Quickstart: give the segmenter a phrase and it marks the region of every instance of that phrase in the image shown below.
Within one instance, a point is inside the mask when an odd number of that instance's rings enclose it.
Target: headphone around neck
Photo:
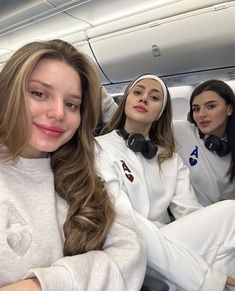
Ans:
[[[158,148],[157,144],[154,143],[149,140],[146,140],[144,136],[143,135],[138,133],[130,134],[123,128],[116,131],[124,139],[127,146],[129,148],[133,151],[136,152],[141,152],[142,155],[147,159],[151,159],[157,154]]]
[[[211,151],[215,151],[216,152],[218,156],[222,157],[227,155],[231,150],[230,145],[227,139],[222,139],[214,135],[211,135],[205,138],[205,134],[203,134],[199,129],[199,134],[200,138],[204,140],[204,144],[207,149]]]

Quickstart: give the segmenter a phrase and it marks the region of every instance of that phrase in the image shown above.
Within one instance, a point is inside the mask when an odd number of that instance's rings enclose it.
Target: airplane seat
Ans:
[[[141,291],[169,291],[169,287],[165,282],[160,279],[148,276],[148,278],[147,282],[144,282],[140,290]]]
[[[168,285],[163,279],[161,275],[154,270],[149,267],[147,267],[146,273],[143,284],[140,290],[141,291],[167,291],[169,290],[169,286]]]
[[[178,98],[173,98],[172,100],[173,118],[173,119],[178,120],[185,120],[187,119],[187,115],[189,110],[189,100],[187,98],[181,97],[176,97]]]

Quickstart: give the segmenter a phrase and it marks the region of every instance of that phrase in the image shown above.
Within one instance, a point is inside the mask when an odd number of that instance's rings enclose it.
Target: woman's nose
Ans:
[[[148,98],[148,94],[142,94],[140,100],[140,102],[145,102],[143,103],[147,104]]]
[[[48,116],[49,118],[53,118],[57,120],[60,120],[64,118],[64,113],[65,115],[64,108],[64,102],[61,100],[53,100],[50,104],[50,108],[48,110]]]
[[[206,114],[206,110],[204,108],[200,108],[199,112],[198,110],[198,115],[201,116],[205,116]]]

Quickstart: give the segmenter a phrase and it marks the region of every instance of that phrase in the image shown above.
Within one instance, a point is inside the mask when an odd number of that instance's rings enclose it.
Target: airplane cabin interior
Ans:
[[[0,71],[8,58],[22,45],[34,40],[46,40],[58,38],[65,40],[71,43],[79,50],[87,54],[96,64],[100,73],[102,84],[113,97],[121,96],[130,80],[139,74],[148,73],[155,73],[165,81],[168,86],[172,99],[174,119],[186,119],[189,107],[190,94],[195,86],[208,79],[220,79],[227,82],[235,90],[235,1],[211,0],[122,0],[0,0]]]
[[[104,0],[20,0],[0,0],[0,70],[9,56],[20,46],[32,40],[60,38],[70,42],[76,47],[90,56],[99,68],[102,83],[110,94],[114,96],[121,95],[129,81],[137,75],[147,72],[152,72],[163,78],[170,90],[172,98],[175,119],[186,118],[189,96],[194,86],[205,80],[212,78],[218,78],[229,82],[232,87],[235,79],[235,32],[234,27],[235,1],[209,0],[194,1],[190,0],[147,0],[143,1],[119,0],[112,1]]]

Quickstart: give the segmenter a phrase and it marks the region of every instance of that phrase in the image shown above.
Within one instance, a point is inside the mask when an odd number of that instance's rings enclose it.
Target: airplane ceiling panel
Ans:
[[[141,12],[148,11],[154,8],[160,8],[166,5],[173,4],[171,3],[181,2],[181,0],[144,0],[146,1],[140,0],[115,0],[111,1],[103,0],[97,0],[95,1],[89,1],[82,7],[76,7],[67,11],[71,15],[78,18],[82,19],[90,23],[95,26],[105,23],[109,23],[114,20],[121,19],[128,16],[135,15]]]
[[[87,31],[89,38],[95,37],[120,30],[143,24],[157,19],[161,19],[177,15],[224,2],[224,0],[199,0],[195,1],[191,0],[144,0],[115,0],[111,1],[107,0],[89,0],[83,5],[68,10],[65,12],[72,16],[88,22],[91,26]],[[53,0],[52,2],[58,2],[58,0]]]
[[[229,5],[224,9],[203,9],[197,12],[190,13],[176,17],[165,19],[160,22],[151,23],[113,34],[89,40],[97,60],[106,76],[113,82],[121,82],[132,79],[135,76],[146,71],[151,71],[163,76],[182,73],[226,67],[235,65],[235,34],[234,25],[235,6]],[[159,52],[161,56],[153,56],[158,54]],[[232,65],[231,60],[234,60]]]
[[[9,0],[0,0],[1,9],[0,10],[0,17],[1,21],[6,18],[13,17],[11,16],[16,15],[21,12],[26,10],[31,7],[35,6],[39,4],[44,1],[38,0]],[[48,3],[47,4],[48,6]]]
[[[70,3],[73,4],[78,5],[82,4],[83,5],[89,2],[93,1],[95,0],[47,0],[47,2],[48,2],[54,6],[60,6],[66,3]]]
[[[75,43],[74,45],[77,49],[78,50],[84,53],[89,56],[92,60],[97,66],[100,73],[100,76],[102,84],[109,84],[110,82],[105,76],[98,66],[93,54],[92,53],[89,45],[88,42],[85,41],[81,43]]]
[[[30,1],[24,0],[20,1],[14,0],[8,1],[4,0],[0,2],[0,47],[14,49],[18,47],[22,44],[30,41],[34,39],[46,39],[59,37],[76,32],[77,34],[77,41],[86,39],[87,38],[85,33],[86,29],[90,27],[89,23],[83,21],[79,19],[70,16],[66,13],[67,9],[83,4],[83,2],[87,2],[87,0],[62,1],[61,5],[55,6],[45,0],[44,1],[34,0]],[[79,38],[82,34],[83,38]]]
[[[217,48],[210,57],[207,39],[200,45],[196,43],[195,48],[192,48],[194,39],[189,37],[192,32],[196,35],[195,42],[200,42],[199,28],[203,30],[202,39],[208,37],[209,33],[205,36],[203,31],[206,25],[199,25],[198,29],[191,29],[191,17],[188,25],[187,21],[181,20],[181,24],[173,17],[181,17],[181,14],[224,2],[223,0],[200,0],[196,1],[190,0],[134,0],[54,0],[0,0],[0,62],[6,60],[11,53],[23,44],[33,40],[57,38],[62,38],[73,43],[80,43],[84,41],[89,41],[93,48],[95,56],[86,42],[85,50],[94,60],[98,59],[101,66],[102,83],[107,84],[109,77],[113,83],[122,80],[127,80],[132,75],[148,66],[152,69],[157,67],[161,74],[187,72],[186,60],[182,61],[188,50],[197,56],[201,46],[203,51],[201,62],[209,55],[204,67],[212,61],[212,56],[218,56],[218,47],[227,47],[221,57],[221,63],[230,58],[232,44],[228,42],[231,30],[233,16],[229,15],[229,27],[227,32],[220,31],[220,39],[217,44],[215,36],[212,32],[212,44]],[[159,45],[161,57],[157,58],[153,57],[152,46]],[[215,17],[209,25],[213,27],[216,24],[227,21]],[[129,61],[133,61],[127,73],[124,68]],[[134,63],[135,56],[141,56],[142,60]],[[188,30],[179,26],[182,25],[190,26]],[[194,70],[198,66],[191,60]],[[171,83],[178,78],[171,78]],[[234,3],[235,1],[228,1],[225,3]],[[176,42],[182,39],[182,44]],[[229,57],[225,56],[229,50]],[[215,10],[222,8],[216,6]],[[182,30],[182,35],[178,32]],[[212,68],[208,65],[207,68]]]
[[[2,0],[0,3],[0,48],[7,48],[14,49],[20,46],[20,45],[33,39],[44,39],[67,36],[73,34],[73,41],[79,41],[120,30],[136,26],[153,20],[157,18],[160,19],[185,12],[194,10],[198,8],[222,2],[224,0],[200,0],[196,1],[182,0],[144,0],[146,1],[138,0],[134,1],[130,0],[115,0],[113,1],[105,0],[22,0]]]
[[[86,39],[87,37],[85,33],[85,30],[89,25],[77,19],[75,19],[63,13],[58,14],[53,16],[43,20],[44,21],[39,21],[23,28],[23,29],[16,30],[10,33],[0,36],[0,48],[5,48],[5,49],[9,48],[13,50],[17,49],[19,47],[23,44],[30,41],[39,39],[42,40],[54,38],[61,38],[69,33],[68,26],[70,29],[70,33],[81,30],[77,32],[76,37],[77,41],[81,41]],[[57,29],[59,25],[59,30]]]
[[[0,35],[7,33],[16,29],[19,27],[21,27],[27,23],[27,19],[29,23],[31,19],[37,17],[37,15],[44,12],[49,10],[52,6],[47,3],[43,2],[39,3],[34,3],[34,5],[31,4],[33,3],[24,3],[25,5],[18,6],[14,6],[10,5],[12,1],[7,1],[10,3],[6,6],[4,6],[2,2],[1,4],[0,15],[1,22],[0,20]]]

